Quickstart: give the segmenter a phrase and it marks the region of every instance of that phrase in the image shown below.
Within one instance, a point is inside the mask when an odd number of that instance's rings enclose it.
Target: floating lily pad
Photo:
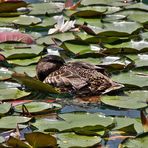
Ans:
[[[13,79],[24,85],[33,90],[43,92],[54,93],[58,93],[52,86],[44,83],[40,81],[28,76],[24,74],[14,73],[12,76]]]
[[[42,20],[40,18],[32,16],[22,15],[21,16],[17,18],[17,19],[13,21],[13,23],[26,26],[33,25],[40,23],[41,23]]]
[[[63,7],[64,8],[62,3],[55,3],[57,4],[53,3],[36,3],[28,5],[32,8],[32,12],[31,10],[30,15],[42,15],[49,14],[47,15],[54,14],[62,12]]]
[[[0,70],[0,80],[3,80],[11,78],[11,74],[14,73],[6,68],[1,67]]]
[[[101,138],[96,136],[91,136],[93,137],[89,136],[85,136],[77,135],[73,133],[61,133],[63,134],[58,134],[57,136],[59,140],[58,141],[59,146],[63,148],[76,147],[89,147],[94,146],[94,145],[99,143],[101,142]]]
[[[57,143],[57,142],[56,138],[48,134],[46,134],[39,132],[32,132],[34,133],[29,133],[25,135],[25,138],[26,140],[31,146],[36,147],[56,147]]]
[[[18,45],[15,46],[15,43],[14,45],[12,44],[8,45],[10,44],[3,44],[2,46],[2,50],[3,48],[5,51],[3,52],[4,56],[8,59],[18,59],[31,58],[36,57],[43,49],[43,47],[42,46],[34,45],[29,46],[25,45],[21,46],[21,47]],[[11,50],[8,50],[9,48]],[[7,50],[5,50],[6,48]]]
[[[126,133],[122,133],[127,135],[128,132],[128,134],[132,133],[130,134],[135,134],[135,132],[139,134],[143,132],[143,127],[141,123],[142,122],[140,122],[135,119],[127,117],[115,117],[116,127],[111,130],[115,131],[113,130],[117,131],[115,130],[119,131],[117,130],[122,131]]]
[[[133,90],[135,88],[140,88],[138,89],[143,88],[147,88],[148,86],[148,80],[147,71],[130,71],[128,72],[127,72],[123,73],[125,72],[118,74],[120,75],[113,75],[112,79],[117,82],[125,84],[127,88],[129,87],[130,89],[130,85],[133,86]]]
[[[28,59],[16,59],[8,60],[9,63],[17,65],[26,66],[30,65],[35,64],[38,62],[41,57],[39,56],[34,58]]]
[[[146,104],[147,99],[148,91],[131,91],[127,92],[124,92],[126,93],[122,96],[102,96],[101,101],[103,103],[107,105],[120,108],[131,109],[139,109],[147,107],[147,102]]]
[[[11,108],[11,103],[4,103],[0,104],[0,115],[1,115],[5,114],[9,112]]]
[[[19,116],[8,116],[0,118],[0,129],[13,129],[17,127],[17,124],[26,123],[30,121],[31,119],[31,118]],[[19,128],[23,128],[27,126],[25,125],[20,125]]]
[[[35,65],[30,65],[28,66],[16,66],[14,69],[15,72],[18,73],[23,73],[21,74],[25,73],[29,76],[31,77],[35,77],[36,75]]]
[[[61,118],[65,120],[59,121],[53,121],[51,122],[50,120],[42,119],[37,120],[33,125],[38,128],[42,131],[44,130],[49,131],[59,131],[64,132],[73,131],[75,130],[80,132],[84,130],[84,128],[87,134],[87,131],[104,131],[108,126],[113,124],[113,118],[107,117],[103,117],[100,115],[96,113],[97,114],[88,114],[84,113],[80,114],[78,113],[74,114],[71,113],[67,114],[63,114],[59,115],[60,117]]]
[[[143,148],[147,148],[148,142],[148,133],[143,133],[145,134],[142,134],[138,136],[135,138],[129,138],[122,142],[121,146],[119,147],[124,148],[130,147],[131,148],[139,147],[140,148],[140,147]]]
[[[0,2],[0,13],[3,12],[12,12],[17,10],[17,8],[24,7],[28,6],[26,5],[28,4],[24,1],[19,0],[17,1],[12,1],[8,0],[10,1],[4,1]]]
[[[28,95],[30,94],[24,91],[22,91],[16,88],[3,88],[5,89],[0,89],[0,100],[15,100]]]
[[[46,45],[53,44],[54,43],[52,39],[53,38],[59,39],[62,43],[63,42],[67,40],[71,40],[76,38],[75,37],[72,32],[68,32],[64,33],[60,33],[53,35],[45,36],[40,38],[36,40],[37,44],[41,44],[39,45],[44,44],[48,44]]]
[[[89,18],[102,16],[107,10],[107,8],[103,7],[91,6],[87,6],[89,7],[82,7],[74,11],[70,10],[66,10],[66,15],[71,16],[82,17]]]
[[[31,102],[29,103],[22,104],[25,105],[25,106],[29,112],[29,113],[33,113],[46,112],[44,111],[48,112],[54,110],[56,106],[53,105],[55,104],[43,102]],[[22,112],[23,105],[22,107],[22,105],[19,105],[15,106],[16,111],[21,112]]]

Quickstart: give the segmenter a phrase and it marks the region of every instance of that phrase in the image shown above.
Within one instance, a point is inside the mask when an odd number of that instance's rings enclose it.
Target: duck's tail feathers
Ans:
[[[124,85],[116,82],[113,82],[111,87],[105,90],[106,91],[101,94],[105,94],[115,90],[120,90],[118,89],[124,88]]]

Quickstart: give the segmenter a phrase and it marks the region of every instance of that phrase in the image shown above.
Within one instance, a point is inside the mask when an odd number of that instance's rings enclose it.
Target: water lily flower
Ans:
[[[54,18],[56,21],[57,23],[53,26],[56,28],[53,28],[49,29],[48,34],[51,34],[59,32],[65,32],[70,30],[75,27],[74,24],[75,24],[75,20],[66,21],[65,23],[63,15],[60,16],[55,16]]]

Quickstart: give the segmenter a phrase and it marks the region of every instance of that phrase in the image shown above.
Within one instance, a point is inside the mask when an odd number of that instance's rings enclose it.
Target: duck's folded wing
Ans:
[[[80,75],[75,74],[70,71],[66,70],[68,71],[61,72],[63,71],[56,71],[51,74],[47,77],[46,76],[45,80],[42,82],[51,84],[57,87],[65,87],[63,86],[69,87],[67,86],[73,87],[78,90],[87,85],[87,84],[86,80],[79,76]]]

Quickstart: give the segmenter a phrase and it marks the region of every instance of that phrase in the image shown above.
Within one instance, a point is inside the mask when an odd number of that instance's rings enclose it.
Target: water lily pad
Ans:
[[[25,45],[22,46],[18,45],[15,46],[15,43],[14,45],[12,44],[4,44],[3,46],[2,44],[2,49],[4,49],[5,51],[3,52],[4,56],[8,59],[19,59],[32,58],[37,56],[43,49],[43,47],[42,46],[34,45],[29,46]],[[11,50],[8,50],[9,48]],[[6,48],[7,50],[5,50]]]
[[[8,0],[10,1],[4,1],[0,2],[0,13],[3,12],[12,12],[17,10],[17,8],[24,7],[28,6],[27,5],[27,3],[26,2],[21,0],[16,1],[12,1]]]
[[[5,89],[0,89],[0,100],[15,100],[25,96],[29,95],[29,93],[22,91],[16,88],[3,88]]]
[[[6,32],[0,32],[0,43],[7,42],[20,42],[28,44],[33,44],[35,42],[32,36],[31,35],[19,32],[10,32],[4,31]]]
[[[17,18],[17,19],[13,21],[13,23],[26,26],[34,25],[40,23],[41,23],[42,20],[40,18],[32,16],[22,15],[21,16]]]
[[[52,39],[53,38],[59,39],[59,40],[63,42],[67,40],[71,40],[76,38],[75,37],[72,32],[68,32],[64,33],[60,33],[53,35],[45,36],[40,38],[36,40],[37,44],[41,44],[39,45],[44,44],[48,44],[46,45],[53,44],[54,43]]]
[[[2,115],[8,113],[11,107],[11,103],[3,103],[1,104],[0,105],[0,115]]]
[[[57,143],[57,142],[56,138],[48,134],[46,134],[39,132],[32,132],[34,133],[29,133],[25,135],[25,140],[33,147],[37,147],[35,148],[40,147],[56,147]]]
[[[38,62],[41,57],[39,55],[38,57],[27,59],[16,59],[8,60],[9,63],[17,65],[26,66],[30,65],[35,64]]]
[[[119,131],[117,130],[121,131],[126,132],[122,134],[128,134],[126,133],[131,134],[135,134],[135,132],[139,134],[143,132],[143,127],[141,123],[142,122],[140,122],[135,119],[127,117],[115,117],[116,127],[111,130],[115,131],[113,130],[117,131],[115,130]]]
[[[31,77],[35,77],[36,75],[35,65],[30,65],[28,66],[17,66],[14,68],[13,68],[16,73],[23,73],[21,74],[25,73],[29,76]]]
[[[147,107],[147,102],[146,104],[147,99],[148,91],[131,91],[129,92],[124,92],[126,93],[122,96],[102,96],[101,101],[103,103],[107,105],[108,105],[120,108],[131,109],[139,109]]]
[[[83,17],[87,18],[98,17],[103,15],[107,10],[107,8],[103,7],[93,6],[89,6],[87,7],[82,7],[74,11],[70,10],[67,10],[65,13],[69,16]]]
[[[122,148],[126,148],[128,147],[133,148],[137,147],[141,148],[139,147],[143,148],[147,148],[148,142],[148,133],[143,133],[145,134],[142,134],[138,136],[135,138],[129,138],[122,142],[123,143],[119,146]]]
[[[3,80],[11,78],[11,74],[14,73],[6,68],[1,67],[0,70],[0,80]]]
[[[125,84],[127,88],[129,87],[130,89],[130,85],[136,88],[136,87],[139,88],[137,87],[142,88],[147,88],[148,84],[148,80],[147,71],[131,71],[129,72],[121,73],[118,75],[113,75],[112,79],[117,82]]]
[[[58,141],[59,146],[63,148],[76,147],[89,147],[94,146],[94,145],[99,143],[101,142],[101,138],[96,136],[91,136],[93,137],[89,136],[85,136],[77,135],[73,133],[61,133],[63,134],[58,134],[57,136],[59,140]]]
[[[13,79],[24,85],[33,90],[46,93],[48,92],[49,93],[58,93],[58,91],[57,91],[50,85],[44,83],[40,81],[28,76],[24,74],[16,73],[15,72],[12,76]]]
[[[48,14],[49,15],[58,13],[62,12],[63,7],[64,8],[62,3],[36,3],[28,5],[32,8],[32,12],[31,10],[30,15],[43,15]]]
[[[31,118],[19,116],[5,116],[7,117],[2,117],[0,120],[0,129],[12,129],[16,128],[17,124],[26,123],[30,121],[31,119]],[[27,127],[25,126],[27,125],[23,125],[19,126],[19,128]]]
[[[7,145],[13,147],[18,147],[29,148],[30,146],[19,139],[16,138],[11,136],[7,141]]]
[[[51,109],[51,111],[54,110],[54,104],[50,103],[42,102],[31,102],[29,103],[22,104],[25,105],[25,106],[29,112],[30,113],[35,113],[44,112],[46,110],[48,113]],[[16,111],[21,112],[22,112],[22,107],[24,106],[20,105],[16,105],[18,106],[15,106]]]
[[[77,132],[81,130],[82,130],[83,133],[84,128],[87,134],[87,131],[95,130],[96,131],[104,131],[108,126],[113,124],[113,118],[107,117],[103,117],[100,115],[96,113],[97,114],[88,114],[84,113],[80,114],[79,113],[75,114],[70,113],[68,114],[63,114],[59,115],[60,117],[61,118],[65,120],[59,121],[53,121],[51,122],[50,120],[42,119],[37,120],[33,125],[38,128],[42,131],[44,130],[49,131],[58,131],[65,132],[72,131],[76,130]]]

